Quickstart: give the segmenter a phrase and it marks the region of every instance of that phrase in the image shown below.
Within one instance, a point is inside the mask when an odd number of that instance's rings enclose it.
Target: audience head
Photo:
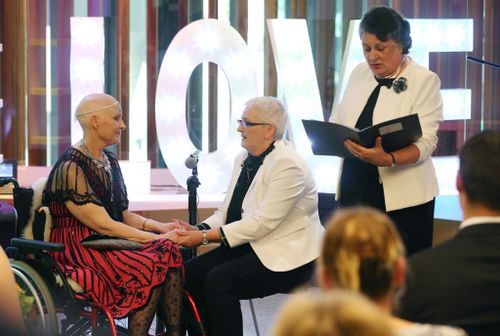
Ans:
[[[327,288],[342,288],[360,292],[377,301],[388,297],[391,291],[402,284],[405,270],[404,247],[398,232],[393,223],[387,215],[375,209],[364,207],[356,207],[337,210],[329,221],[323,243],[320,261],[320,280],[323,287]]]
[[[459,172],[457,178],[457,188],[461,194],[465,194],[466,202],[470,205],[478,205],[489,209],[493,211],[500,211],[500,130],[486,130],[475,135],[466,141],[461,150],[459,156]]]
[[[340,290],[335,290],[318,295],[304,294],[293,295],[290,300],[286,302],[279,315],[273,330],[272,336],[327,336],[388,336],[393,335],[382,312],[371,302],[357,293]]]
[[[396,11],[391,8],[382,6],[373,8],[366,13],[364,15],[360,23],[359,30],[360,36],[364,33],[369,33],[375,35],[377,39],[384,42],[392,40],[400,46],[403,54],[408,54],[412,44],[412,40],[410,34],[410,27],[409,22],[405,19]]]

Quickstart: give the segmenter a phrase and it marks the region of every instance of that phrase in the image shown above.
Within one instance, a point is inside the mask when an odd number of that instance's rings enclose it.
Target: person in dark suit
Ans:
[[[399,315],[405,319],[420,322],[449,324],[462,327],[472,336],[479,335],[483,336],[500,335],[500,159],[500,131],[488,130],[475,135],[466,142],[461,150],[459,157],[460,166],[456,182],[464,218],[455,237],[433,248],[417,254],[410,258],[406,290],[402,297]]]

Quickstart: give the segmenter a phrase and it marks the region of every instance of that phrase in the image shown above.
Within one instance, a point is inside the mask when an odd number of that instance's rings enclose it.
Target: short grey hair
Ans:
[[[275,126],[276,131],[275,133],[274,140],[282,139],[286,130],[288,120],[287,116],[287,112],[284,106],[280,100],[275,97],[267,96],[262,96],[251,99],[245,103],[244,111],[249,111],[247,110],[253,109],[257,110],[259,115],[263,122],[269,123]]]

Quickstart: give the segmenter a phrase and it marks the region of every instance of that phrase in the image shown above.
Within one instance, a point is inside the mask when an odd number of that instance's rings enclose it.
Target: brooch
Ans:
[[[407,88],[407,80],[405,77],[401,77],[399,78],[393,82],[392,87],[395,92],[399,94],[399,93],[404,92]]]

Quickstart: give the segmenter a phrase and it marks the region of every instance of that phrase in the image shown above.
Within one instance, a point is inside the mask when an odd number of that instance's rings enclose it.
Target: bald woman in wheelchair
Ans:
[[[108,94],[91,94],[83,98],[75,110],[75,117],[83,129],[83,138],[71,147],[61,156],[52,169],[43,192],[42,204],[49,208],[53,224],[49,241],[66,244],[64,252],[49,252],[67,276],[79,284],[88,300],[99,303],[108,309],[116,319],[128,316],[129,335],[146,335],[155,313],[158,312],[167,327],[168,335],[175,336],[180,335],[180,325],[182,282],[182,257],[175,242],[178,238],[175,230],[182,229],[181,223],[163,223],[129,212],[126,188],[116,156],[105,147],[119,143],[121,134],[125,129],[119,102]],[[82,246],[81,240],[97,233],[143,243],[138,249],[95,249]]]

